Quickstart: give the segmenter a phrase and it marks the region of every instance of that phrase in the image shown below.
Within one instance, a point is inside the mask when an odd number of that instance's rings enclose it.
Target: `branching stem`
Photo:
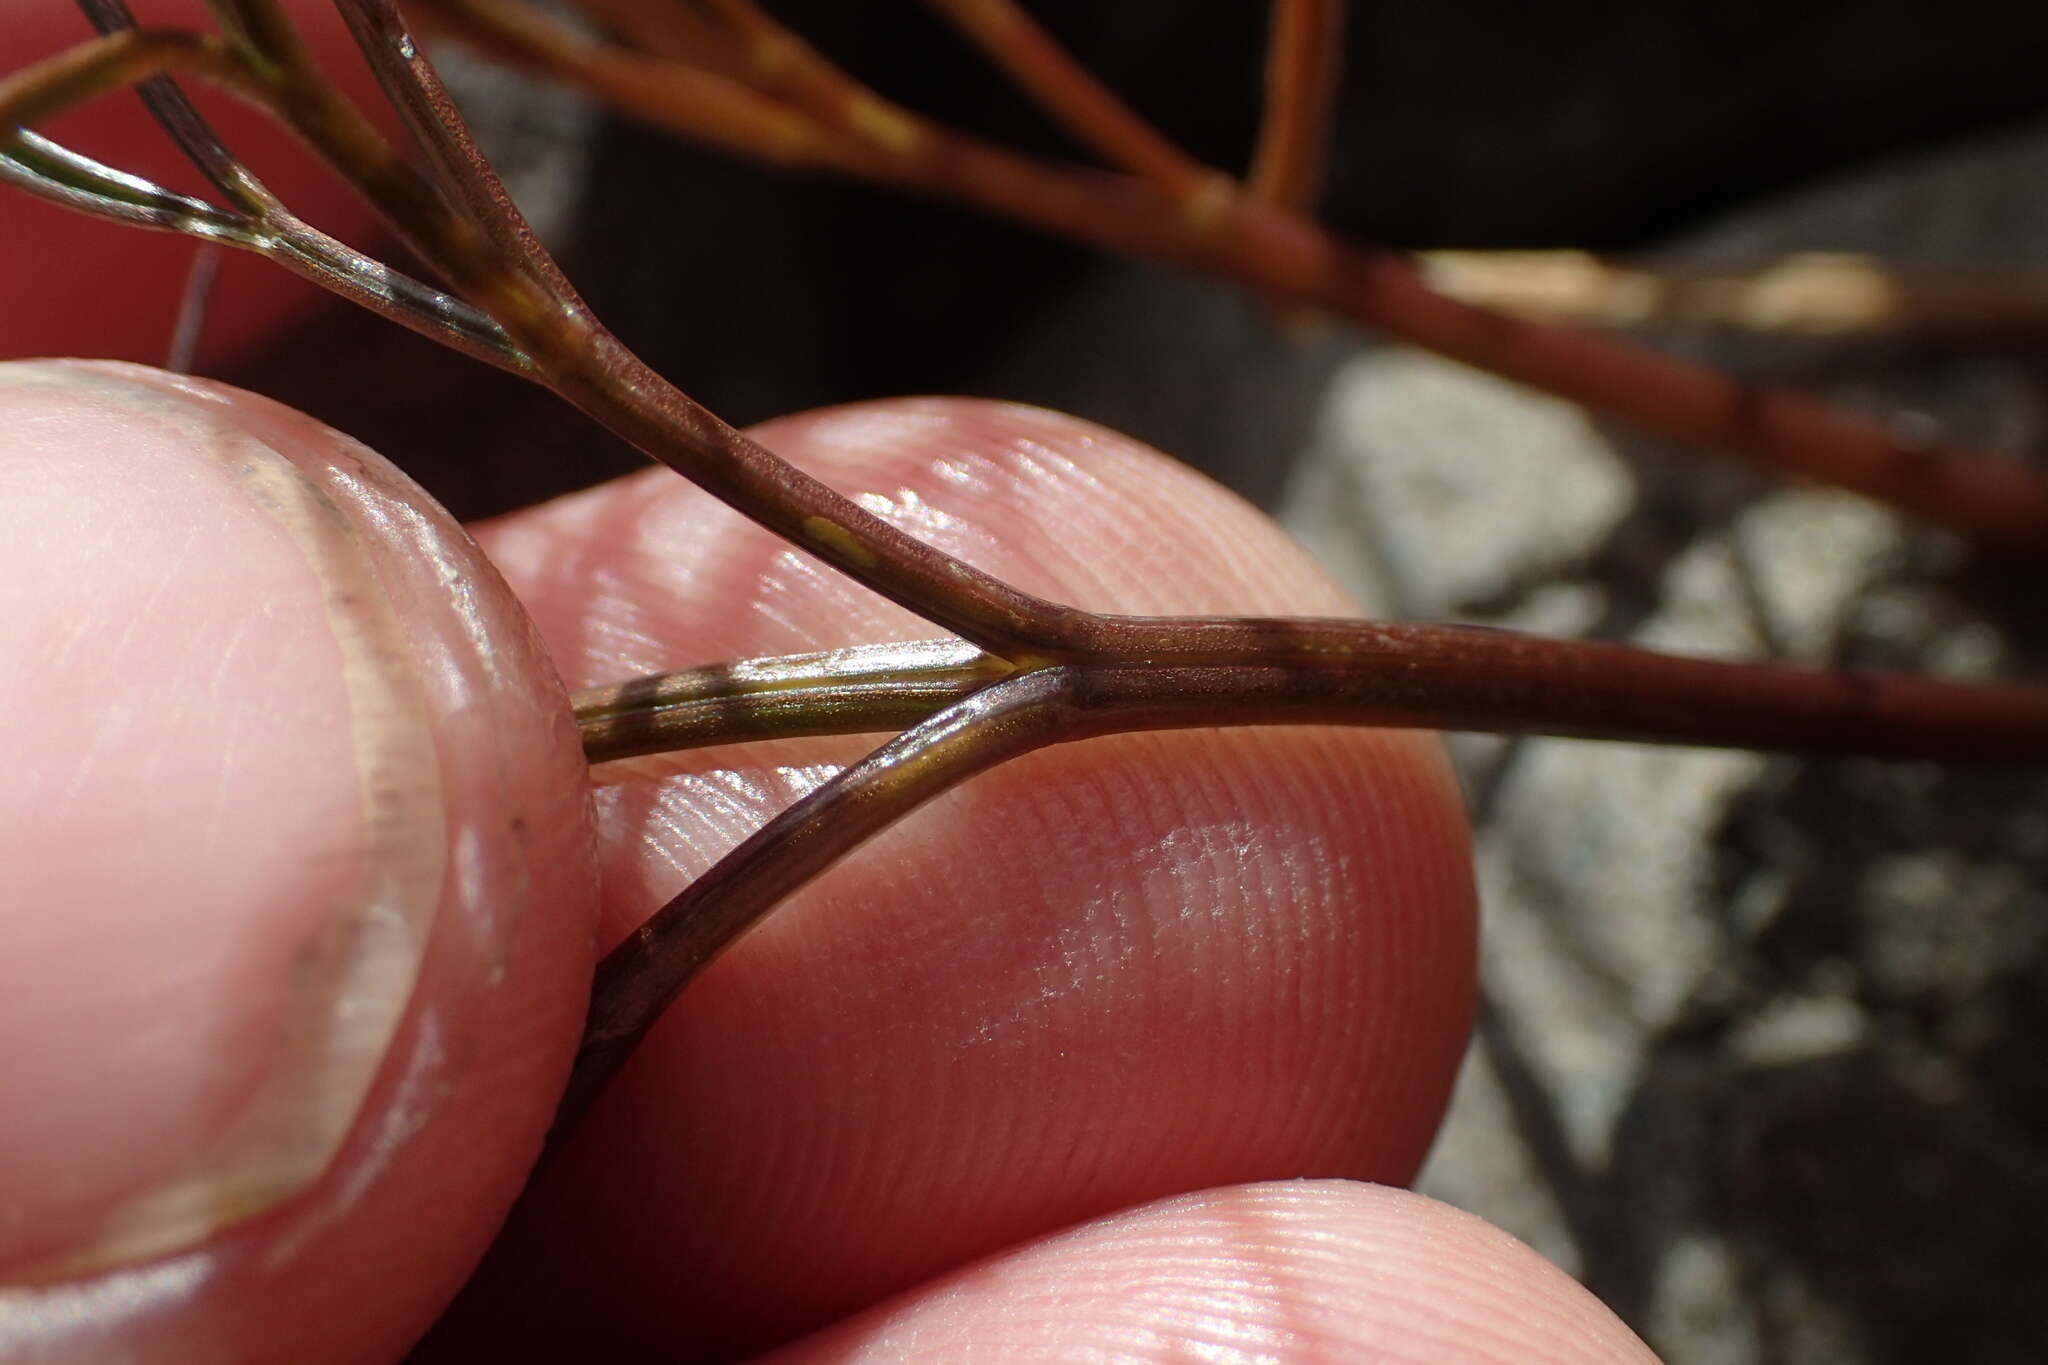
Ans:
[[[1215,646],[1203,664],[1125,659],[1092,669],[1114,671],[1131,698],[1149,695],[1171,708],[1206,699],[1198,724],[1319,723],[1461,730],[1990,764],[2048,763],[2048,688],[1951,683],[1901,674],[1809,670],[1667,655],[1617,644],[1562,640],[1475,627],[1267,618],[1162,620],[1152,625],[1162,637],[1205,635]],[[647,753],[749,740],[901,729],[1014,674],[1007,664],[955,641],[925,641],[746,661],[642,678],[578,694],[575,711],[593,764]]]
[[[600,968],[587,1041],[556,1131],[564,1134],[684,981],[784,895],[925,800],[995,763],[1048,744],[1129,730],[1284,722],[1420,726],[1983,762],[2048,762],[2048,690],[1734,664],[1468,628],[1314,619],[1124,617],[1089,613],[1035,597],[929,547],[779,459],[652,372],[597,322],[513,207],[389,0],[337,0],[365,54],[425,151],[432,175],[421,175],[314,71],[277,0],[211,0],[224,36],[136,31],[120,0],[80,0],[111,33],[0,82],[0,176],[78,208],[259,250],[346,295],[542,383],[615,433],[770,530],[962,639],[722,665],[585,694],[577,705],[593,761],[688,743],[909,727],[767,825],[630,937]],[[795,128],[801,154],[845,169],[945,192],[1082,235],[1228,273],[1285,302],[1326,307],[1492,370],[1763,462],[1860,489],[2019,552],[2048,550],[2048,482],[2014,465],[1909,447],[1807,399],[1764,391],[1600,338],[1510,319],[1431,292],[1401,256],[1345,248],[1295,213],[1315,72],[1300,53],[1275,57],[1293,124],[1264,194],[1228,193],[1198,216],[1170,186],[1183,169],[1148,164],[1143,180],[1043,166],[930,125],[879,100],[743,0],[705,0],[709,17],[660,30],[676,46],[717,29],[735,42],[692,61],[657,60],[564,35],[506,0],[432,0],[440,12],[544,67],[577,75],[644,110],[713,121],[734,142]],[[435,310],[424,291],[307,229],[248,174],[168,83],[147,87],[152,109],[233,207],[210,206],[109,169],[27,133],[25,125],[99,92],[174,70],[200,75],[270,109],[344,173],[467,303]],[[1007,4],[972,9],[1010,25],[990,48],[1122,162],[1151,162],[1076,91],[1045,36],[1021,40]],[[1308,24],[1335,6],[1283,3],[1282,23]]]
[[[1490,372],[1581,402],[1650,430],[1745,459],[1772,472],[1846,487],[2016,557],[2048,556],[2048,476],[2006,458],[1911,440],[1802,395],[1766,388],[1614,340],[1475,307],[1430,290],[1406,254],[1347,246],[1299,213],[1249,195],[1217,195],[1198,213],[1146,180],[1041,163],[940,126],[879,98],[795,39],[789,60],[743,73],[757,99],[750,103],[700,68],[608,47],[570,33],[517,0],[424,0],[423,9],[457,34],[479,37],[500,55],[586,86],[624,110],[682,133],[742,147],[773,143],[769,154],[969,203],[991,212],[1125,253],[1162,259],[1232,279],[1281,304],[1333,313]]]

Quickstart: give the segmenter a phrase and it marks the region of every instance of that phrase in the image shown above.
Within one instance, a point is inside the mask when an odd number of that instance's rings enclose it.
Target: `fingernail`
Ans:
[[[334,490],[229,417],[219,396],[123,370],[37,362],[0,366],[0,872],[0,1166],[0,1277],[21,1282],[61,1278],[177,1251],[282,1203],[326,1168],[359,1112],[410,1000],[443,878],[442,797],[432,731],[392,605]]]

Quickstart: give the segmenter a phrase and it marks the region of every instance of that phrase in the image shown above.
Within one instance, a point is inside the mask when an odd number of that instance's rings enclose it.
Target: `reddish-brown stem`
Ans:
[[[1453,300],[1426,287],[1406,257],[1346,251],[1316,232],[1302,240],[1299,220],[1259,219],[1249,211],[1237,226],[1254,237],[1268,232],[1302,243],[1285,254],[1255,247],[1236,255],[1274,288],[1326,306],[1457,360],[1595,408],[1647,429],[1739,456],[1771,471],[1848,488],[1969,536],[1984,546],[2028,558],[2048,554],[2048,475],[2009,459],[1909,440],[1806,395],[1758,385],[1600,335],[1513,317]]]
[[[586,1045],[557,1133],[572,1123],[685,979],[793,888],[932,795],[1002,760],[1050,743],[1125,730],[1283,722],[1434,726],[1992,762],[2048,761],[2048,691],[1740,665],[1478,630],[1329,620],[1179,619],[1099,616],[1043,601],[934,551],[774,457],[661,380],[594,321],[510,204],[385,0],[341,0],[374,67],[418,130],[439,175],[425,182],[305,68],[275,0],[216,0],[235,30],[224,77],[270,104],[363,188],[455,284],[489,310],[557,393],[754,520],[1005,660],[996,665],[939,651],[917,677],[896,677],[889,720],[980,685],[772,821],[628,940],[602,967]],[[2003,523],[1963,494],[2025,503],[2021,484],[1989,489],[1928,458],[1856,445],[1858,429],[1804,399],[1750,394],[1725,380],[1588,336],[1512,321],[1432,294],[1397,257],[1348,251],[1293,215],[1234,198],[1200,222],[1148,184],[1044,168],[895,115],[802,47],[771,59],[754,50],[755,76],[804,100],[824,156],[999,201],[1035,182],[1074,190],[1019,214],[1125,228],[1173,257],[1235,271],[1283,300],[1326,303],[1460,358],[1696,436],[1739,433],[1762,455],[1945,512],[1989,538],[2039,550],[2048,494]],[[222,64],[219,47],[121,34],[0,91],[0,103],[34,109],[174,64]],[[875,699],[826,690],[812,700],[871,721]],[[746,0],[721,0],[721,11],[744,33],[763,20]],[[778,726],[809,706],[749,712]]]
[[[1848,487],[2013,555],[2048,554],[2048,475],[1978,452],[1912,442],[1804,396],[1742,383],[1710,370],[1606,338],[1511,317],[1458,302],[1428,289],[1404,254],[1348,248],[1304,217],[1242,198],[1220,200],[1216,212],[1195,216],[1142,180],[1046,165],[931,124],[879,99],[804,48],[805,58],[760,87],[818,120],[805,150],[816,163],[976,205],[992,212],[1129,253],[1166,259],[1229,277],[1280,301],[1333,312],[1483,369],[1601,408],[1650,430],[1741,456],[1774,471]],[[574,73],[630,110],[692,134],[691,110],[666,107],[654,91],[660,67],[593,54],[589,44],[558,34],[548,47],[523,46],[523,60],[557,71],[562,49],[579,51]],[[517,11],[514,0],[432,0],[443,14]],[[857,126],[889,130],[856,146],[848,138]],[[501,26],[494,31],[503,52],[518,42]],[[548,22],[522,11],[528,33]]]
[[[616,435],[665,464],[764,527],[811,552],[872,589],[967,640],[1025,665],[1071,654],[1085,614],[1020,591],[915,539],[785,462],[723,422],[669,384],[605,332],[596,331],[570,367],[553,372],[549,387]]]
[[[555,1127],[555,1142],[569,1131],[687,980],[788,894],[924,801],[998,763],[1047,745],[1127,731],[1279,723],[1426,725],[1703,742],[1738,746],[2017,762],[2048,760],[2048,690],[1957,687],[1923,679],[1801,672],[1672,658],[1609,645],[1573,644],[1472,629],[1221,619],[1196,624],[1257,649],[1266,640],[1297,648],[1309,625],[1328,647],[1348,635],[1357,649],[1325,667],[1061,666],[1006,677],[943,709],[800,800],[698,878],[608,955],[597,971],[586,1039]]]
[[[225,85],[241,87],[247,78],[215,37],[187,32],[132,29],[81,43],[49,59],[0,78],[0,142],[8,139],[15,128],[29,128],[53,115],[104,92],[143,82],[165,71],[192,71]]]
[[[430,262],[496,318],[531,357],[550,388],[650,457],[670,466],[750,518],[943,628],[1019,662],[1030,662],[1041,648],[1066,653],[1078,613],[1026,594],[927,546],[801,472],[723,422],[646,366],[597,322],[542,248],[482,157],[424,57],[410,41],[388,0],[342,0],[364,55],[412,124],[465,213],[410,175],[356,113],[322,91],[291,96],[301,82],[286,81],[281,109],[308,140],[371,195]]]
[[[1066,737],[1073,720],[1065,703],[1072,671],[1047,668],[995,684],[911,729],[808,794],[734,849],[638,928],[600,963],[593,983],[591,1013],[570,1081],[547,1142],[556,1151],[670,1001],[696,972],[790,893],[917,806],[978,772]]]
[[[732,152],[777,164],[861,174],[870,154],[811,118],[719,71],[700,69],[696,58],[670,54],[673,39],[640,37],[640,27],[629,29],[640,50],[592,40],[528,6],[503,0],[422,0],[417,12],[499,60],[535,69],[600,93],[613,107],[658,126],[693,129],[695,137]]]
[[[1101,661],[1090,669],[1153,677],[1150,687],[1172,707],[1205,695],[1227,707],[1202,723],[1250,723],[1259,718],[1563,736],[1996,764],[2048,762],[2048,688],[1955,683],[1897,674],[1809,670],[1668,655],[1617,644],[1564,640],[1470,627],[1314,619],[1092,617],[1086,622]],[[596,760],[665,748],[802,734],[870,732],[909,724],[1007,674],[956,645],[936,641],[811,656],[756,660],[636,680],[579,697],[578,711]]]
[[[1329,115],[1340,67],[1344,0],[1271,0],[1271,25],[1266,65],[1264,107],[1248,180],[1248,192],[1255,201],[1280,209],[1306,211],[1313,203],[1321,187]]]
[[[594,22],[629,39],[645,51],[677,60],[725,66],[734,55],[725,36],[715,25],[696,16],[676,0],[579,0],[579,9]]]
[[[1199,214],[1219,196],[1235,192],[1226,178],[1190,157],[1141,118],[1087,70],[1012,0],[925,0],[974,40],[984,53],[1077,138],[1111,163],[1151,183],[1193,213]]]

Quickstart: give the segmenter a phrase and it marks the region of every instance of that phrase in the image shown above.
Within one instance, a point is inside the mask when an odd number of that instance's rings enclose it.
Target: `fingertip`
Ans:
[[[460,531],[388,464],[312,421],[244,393],[130,367],[42,362],[0,366],[0,621],[8,657],[35,661],[0,678],[16,773],[0,800],[0,845],[22,895],[0,963],[0,1085],[18,1118],[0,1136],[9,1194],[0,1229],[1,1318],[49,1358],[342,1360],[402,1350],[460,1283],[524,1179],[580,1026],[595,897],[586,780],[562,690],[516,603]]]
[[[1475,1217],[1407,1191],[1340,1181],[1299,1181],[1213,1190],[1149,1205],[1012,1249],[917,1289],[769,1357],[780,1365],[935,1359],[963,1362],[1076,1359],[1109,1355],[1130,1363],[1243,1358],[1289,1363],[1331,1360],[1498,1365],[1650,1365],[1655,1357],[1589,1292],[1523,1244]]]
[[[937,800],[805,889],[686,990],[510,1228],[471,1302],[499,1350],[538,1359],[568,1348],[527,1314],[543,1288],[573,1295],[616,1354],[644,1351],[682,1331],[730,1352],[779,1340],[960,1262],[1052,1227],[1180,1190],[1291,1174],[1409,1179],[1438,1123],[1470,1024],[1476,933],[1468,838],[1456,786],[1435,737],[1411,732],[1284,727],[1110,737],[1031,755]],[[1060,414],[1005,404],[923,399],[814,413],[761,427],[763,442],[913,534],[1026,590],[1092,609],[1141,613],[1341,614],[1349,606],[1300,549],[1243,501],[1137,443]],[[582,494],[489,527],[484,536],[577,680],[935,632],[659,473]],[[853,740],[683,754],[599,773],[608,934],[621,935],[755,827],[867,745]]]

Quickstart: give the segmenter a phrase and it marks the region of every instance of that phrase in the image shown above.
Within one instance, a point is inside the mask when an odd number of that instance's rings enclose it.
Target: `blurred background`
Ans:
[[[949,206],[735,162],[512,82],[471,79],[468,92],[496,152],[602,316],[653,363],[722,415],[741,423],[820,404],[911,392],[978,392],[1062,407],[1143,437],[1270,503],[1308,430],[1316,394],[1349,338],[1285,339],[1226,289],[1119,261]],[[1324,216],[1349,237],[1392,245],[1648,249],[1782,190],[2025,123],[2048,107],[2034,59],[2048,15],[1979,0],[1686,5],[1593,0],[1536,8],[1496,0],[1354,3]],[[547,400],[338,307],[290,344],[207,346],[201,366],[337,421],[406,461],[460,513],[481,514],[629,464]],[[1040,0],[1030,8],[1115,88],[1202,159],[1242,168],[1257,121],[1265,7],[1245,0]],[[814,0],[769,7],[882,92],[954,124],[1042,155],[1080,157],[1072,144],[916,3],[852,6]],[[227,263],[228,285],[272,299],[301,289],[256,261]],[[165,249],[129,235],[81,240],[72,224],[64,254],[118,256]],[[430,456],[453,413],[492,456]],[[260,145],[250,158],[285,184],[305,183],[294,154]],[[337,204],[326,220],[360,240],[361,216]],[[27,285],[48,274],[48,261],[4,266]],[[68,26],[69,0],[23,0]],[[315,181],[294,198],[321,208],[338,197]],[[192,9],[197,0],[159,0],[151,11]],[[140,335],[132,359],[160,356]]]
[[[1590,744],[1454,740],[1474,812],[1487,926],[1485,1009],[1455,1110],[1422,1188],[1493,1218],[1581,1276],[1672,1362],[2037,1361],[2047,1340],[2048,1082],[2036,1041],[2048,1035],[2048,785],[2039,777]],[[1456,619],[1748,657],[2040,677],[2048,648],[2039,572],[1994,563],[1846,495],[1781,487],[1401,348],[1331,326],[1285,327],[1227,286],[1073,247],[946,206],[745,165],[626,124],[447,52],[444,60],[509,178],[601,316],[664,373],[733,422],[893,393],[975,393],[1057,406],[1132,433],[1203,468],[1280,515],[1375,614]],[[1670,265],[1759,266],[1795,250],[1855,250],[1907,263],[2009,272],[2048,272],[2048,11],[1970,0],[1520,4],[1500,0],[1354,2],[1325,217],[1348,237],[1400,247],[1586,246]],[[549,397],[337,305],[221,331],[202,346],[198,369],[307,409],[393,456],[462,516],[489,515],[639,464]],[[2048,432],[2048,327],[1817,341],[1663,329],[1643,341],[2036,463]],[[1242,167],[1257,115],[1265,6],[1240,0],[1037,0],[1029,8],[1143,112],[1213,165]],[[1029,151],[1079,153],[914,3],[769,6],[868,82],[914,108]],[[132,251],[68,229],[62,247],[0,257],[0,300]],[[256,262],[226,265],[259,308],[298,286]],[[127,358],[159,359],[168,322],[135,325]],[[48,211],[3,203],[0,232]],[[30,351],[55,345],[18,326],[0,337]]]

